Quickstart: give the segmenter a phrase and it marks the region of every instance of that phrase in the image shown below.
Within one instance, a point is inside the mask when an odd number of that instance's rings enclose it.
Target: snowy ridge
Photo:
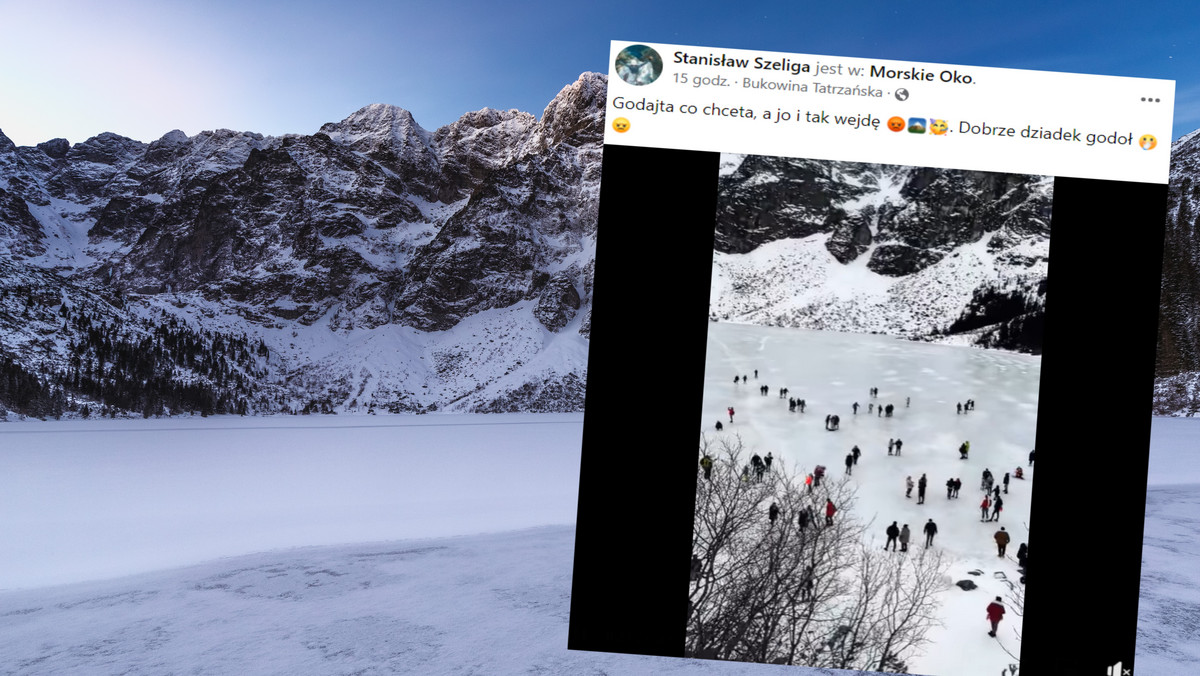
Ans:
[[[840,331],[868,332],[1040,352],[1040,340],[1022,327],[1037,322],[1043,305],[1042,290],[1048,267],[1051,178],[763,157],[723,155],[710,315],[715,320]]]
[[[17,269],[55,268],[74,285],[69,288],[34,275],[32,285],[15,273],[0,286],[26,304],[0,305],[47,325],[76,305],[72,289],[87,289],[96,302],[117,309],[113,322],[127,325],[129,317],[173,316],[194,328],[262,341],[267,358],[264,374],[237,373],[236,393],[217,401],[216,412],[228,412],[227,400],[255,413],[471,410],[579,410],[582,400],[591,288],[606,78],[586,72],[548,104],[540,120],[520,111],[479,110],[433,132],[426,131],[401,107],[373,103],[312,135],[265,136],[251,132],[205,131],[190,137],[176,130],[149,144],[106,133],[73,146],[61,139],[26,149],[0,142],[0,253]],[[10,315],[4,354],[44,380],[62,378],[91,355],[71,321],[50,351],[33,354],[29,323]],[[78,411],[77,399],[103,405],[73,388],[77,377],[64,384],[67,414]],[[553,364],[533,356],[553,342],[565,361]],[[481,312],[504,324],[496,335],[478,329]],[[384,356],[386,344],[399,344],[415,364]],[[147,400],[145,410],[159,414],[156,402]],[[213,366],[216,381],[230,369]]]
[[[988,251],[986,241],[966,247],[910,277],[897,278],[876,274],[865,267],[866,260],[841,265],[826,252],[827,236],[815,235],[805,239],[773,242],[749,254],[714,253],[714,280],[711,313],[715,319],[773,326],[788,326],[837,331],[879,333],[917,338],[929,336],[934,330],[950,325],[970,302],[975,289],[987,283],[1017,290],[1046,277],[1048,242],[1029,241],[1018,250],[1024,255],[1039,260],[1034,266],[1016,272],[994,264],[996,256]]]

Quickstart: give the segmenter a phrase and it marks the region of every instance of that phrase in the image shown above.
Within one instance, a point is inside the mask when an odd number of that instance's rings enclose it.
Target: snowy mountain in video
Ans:
[[[717,320],[840,331],[871,332],[1040,353],[1044,286],[1048,263],[1052,177],[1047,177],[757,156],[724,155],[721,164],[711,316]]]
[[[71,412],[137,414],[294,412],[580,410],[583,401],[606,77],[587,72],[552,100],[539,119],[525,112],[483,109],[435,131],[423,130],[404,108],[373,104],[312,134],[269,137],[249,132],[207,131],[191,136],[175,130],[148,144],[108,133],[72,145],[64,139],[18,148],[0,132],[0,356],[7,379],[0,400],[20,412],[41,416]]]

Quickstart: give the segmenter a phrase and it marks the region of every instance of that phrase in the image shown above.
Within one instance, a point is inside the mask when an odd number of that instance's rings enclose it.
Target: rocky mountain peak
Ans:
[[[37,148],[41,150],[48,156],[57,159],[61,159],[65,157],[71,146],[68,140],[64,138],[55,138],[37,145]]]
[[[603,120],[607,87],[607,75],[586,71],[573,83],[563,88],[546,107],[531,140],[529,151],[539,152],[568,140],[573,146],[602,141],[603,136]]]
[[[15,144],[0,130],[0,153],[12,152],[15,148]]]
[[[373,148],[385,144],[412,148],[426,147],[430,144],[431,134],[419,125],[408,110],[394,105],[376,103],[365,106],[338,123],[327,123],[321,127],[320,132],[329,136],[335,143],[357,147],[366,143]]]
[[[129,161],[141,155],[145,150],[147,146],[141,142],[109,132],[104,132],[72,147],[67,154],[68,158],[73,161],[82,161],[108,165],[114,165]]]
[[[165,134],[159,139],[151,144],[152,146],[157,145],[181,145],[187,143],[189,138],[184,132],[178,129],[175,129]]]

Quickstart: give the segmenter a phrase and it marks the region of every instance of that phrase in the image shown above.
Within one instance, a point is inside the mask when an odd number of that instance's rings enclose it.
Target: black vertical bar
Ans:
[[[1022,672],[1073,674],[1100,674],[1120,660],[1129,669],[1134,658],[1149,445],[1167,185],[1071,179],[1056,179],[1054,186],[1044,340],[1029,541],[1030,563],[1022,640]]]
[[[701,152],[605,146],[601,189],[568,648],[664,656],[683,656],[697,453],[706,347],[719,155]]]

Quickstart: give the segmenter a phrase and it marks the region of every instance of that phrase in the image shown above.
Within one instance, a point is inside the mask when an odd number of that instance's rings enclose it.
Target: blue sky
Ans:
[[[427,1],[163,2],[128,0],[93,2],[0,0],[6,35],[0,45],[0,130],[22,146],[61,136],[75,142],[108,130],[149,142],[176,127],[189,134],[220,127],[274,134],[314,132],[324,122],[339,120],[368,103],[390,103],[409,109],[422,126],[431,130],[482,107],[522,109],[538,115],[553,96],[585,70],[607,71],[608,40],[617,39],[989,66],[1177,79],[1175,138],[1200,126],[1200,3],[1135,2],[1003,3],[798,2],[642,3]]]

